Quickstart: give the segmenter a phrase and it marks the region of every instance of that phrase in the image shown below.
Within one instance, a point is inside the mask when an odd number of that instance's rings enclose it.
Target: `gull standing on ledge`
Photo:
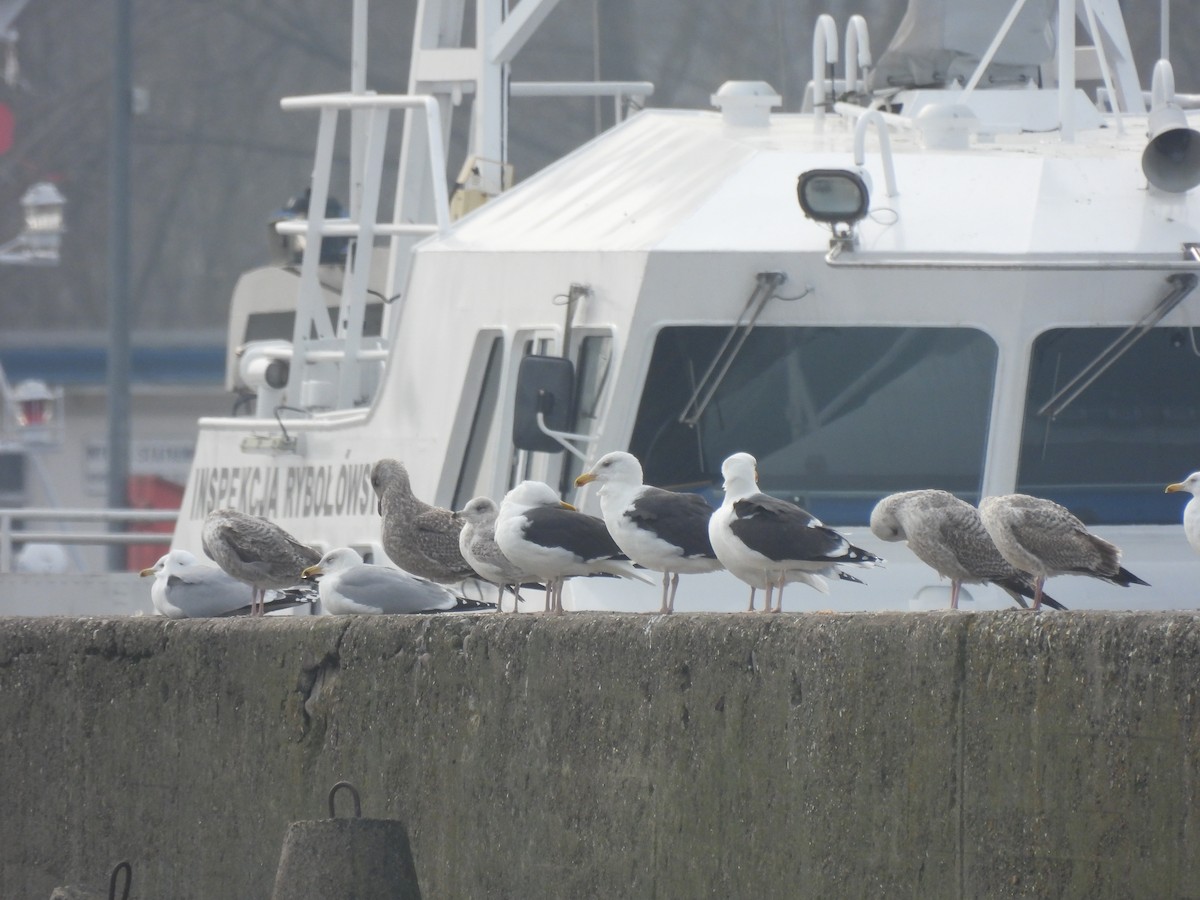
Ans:
[[[720,508],[714,512],[709,524],[710,539],[718,560],[733,574],[754,588],[764,588],[766,592],[764,611],[772,611],[772,591],[778,589],[775,612],[780,612],[783,587],[788,582],[801,581],[824,593],[829,593],[823,574],[851,581],[860,581],[839,568],[843,563],[870,567],[882,562],[880,558],[849,543],[847,539],[798,506],[757,491],[756,459],[744,451],[728,457],[722,464],[725,498]],[[749,606],[753,611],[753,590]]]
[[[945,490],[927,489],[892,494],[877,503],[871,514],[870,529],[877,538],[886,541],[906,541],[909,548],[920,560],[951,581],[951,608],[957,609],[961,584],[993,583],[1001,588],[1023,607],[1027,607],[1026,598],[1034,598],[1036,591],[1034,579],[1005,560],[986,531],[977,508]],[[1042,603],[1056,609],[1065,609],[1059,602],[1043,593]]]
[[[534,576],[518,568],[503,554],[495,540],[495,527],[499,509],[496,503],[488,497],[482,496],[473,499],[461,510],[454,514],[464,521],[460,534],[460,552],[479,577],[500,587],[502,596],[506,588],[514,594],[513,613],[519,612],[518,603],[522,601],[519,590],[523,583],[534,581]]]
[[[413,494],[408,473],[404,465],[395,459],[383,459],[376,463],[371,472],[371,484],[377,495],[379,511],[382,517],[382,545],[389,559],[408,573],[442,583],[457,583],[475,576],[475,572],[463,557],[459,547],[459,534],[462,524],[452,511],[425,503]]]
[[[979,505],[982,522],[1002,556],[1013,566],[1035,577],[1034,611],[1039,609],[1044,596],[1042,592],[1046,578],[1061,574],[1087,575],[1125,587],[1133,584],[1149,584],[1120,566],[1120,550],[1113,544],[1089,532],[1084,524],[1068,510],[1055,502],[1022,494],[985,497]]]
[[[201,563],[194,554],[182,549],[173,549],[158,559],[153,566],[140,570],[141,577],[154,576],[151,591],[152,604],[159,615],[174,619],[201,617],[221,617],[250,612],[254,597],[254,589],[246,583],[233,577],[217,567]],[[265,610],[284,608],[306,603],[310,599],[292,596],[266,602]]]
[[[252,615],[261,615],[264,611],[263,598],[267,590],[284,590],[301,584],[301,570],[319,560],[321,554],[317,550],[298,541],[278,525],[264,518],[247,514],[231,508],[220,508],[208,514],[202,532],[202,545],[205,552],[220,568],[233,577],[253,587]]]
[[[352,548],[344,547],[329,551],[315,564],[303,570],[305,580],[316,579],[324,610],[333,615],[362,614],[406,614],[495,609],[495,604],[458,598],[443,586],[393,568],[365,563],[359,553]]]
[[[1192,494],[1192,498],[1185,507],[1183,515],[1183,524],[1185,536],[1193,549],[1200,554],[1200,472],[1194,472],[1181,482],[1167,485],[1165,489],[1165,493],[1182,492],[1188,492]]]
[[[607,574],[649,582],[638,574],[611,537],[602,519],[576,511],[574,507],[562,501],[555,490],[542,482],[524,481],[508,492],[501,503],[495,527],[495,537],[500,549],[513,564],[546,585],[547,611],[562,612],[562,591],[564,580],[568,577]]]
[[[662,614],[672,613],[680,574],[708,573],[721,569],[708,534],[708,524],[714,510],[701,496],[691,493],[678,493],[643,484],[642,464],[631,454],[616,450],[603,456],[591,470],[580,475],[575,482],[577,487],[593,482],[599,483],[599,495],[603,519],[609,533],[622,552],[640,566],[663,573]]]

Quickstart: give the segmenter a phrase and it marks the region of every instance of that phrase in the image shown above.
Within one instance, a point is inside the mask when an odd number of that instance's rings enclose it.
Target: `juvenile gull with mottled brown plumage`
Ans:
[[[407,470],[402,463],[394,459],[383,459],[376,463],[371,474],[371,483],[378,497],[380,513],[383,519],[381,539],[384,550],[393,563],[411,574],[437,582],[454,584],[475,576],[475,572],[461,554],[459,543],[461,521],[452,511],[425,503],[414,495]]]
[[[514,594],[513,612],[517,612],[521,600],[520,589],[526,582],[536,582],[536,577],[513,564],[504,554],[495,540],[495,529],[499,508],[495,501],[483,495],[472,499],[465,507],[455,513],[463,522],[460,538],[460,551],[479,577],[501,588],[501,596],[506,588]]]
[[[250,585],[254,590],[253,606],[260,615],[266,590],[284,590],[302,584],[301,571],[319,560],[321,555],[319,551],[298,541],[284,529],[267,519],[230,508],[213,510],[206,518],[202,533],[202,545],[205,552],[226,573]]]
[[[979,506],[982,523],[1003,557],[1016,568],[1035,577],[1034,610],[1039,608],[1043,598],[1042,591],[1046,578],[1061,574],[1087,575],[1121,586],[1148,584],[1119,565],[1120,550],[1113,544],[1088,531],[1085,525],[1067,509],[1052,501],[1023,494],[984,497]]]
[[[1035,597],[1036,586],[1032,576],[1015,568],[1000,553],[984,527],[978,509],[945,490],[927,489],[892,494],[877,503],[871,514],[870,527],[875,537],[887,541],[906,541],[909,548],[920,560],[951,581],[951,608],[957,609],[961,584],[993,583],[1000,587],[1023,607],[1027,606],[1026,599]],[[1042,602],[1055,609],[1065,609],[1059,602],[1043,593]]]

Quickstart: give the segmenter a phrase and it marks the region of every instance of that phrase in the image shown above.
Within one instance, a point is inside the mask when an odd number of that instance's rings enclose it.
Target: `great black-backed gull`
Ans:
[[[1035,597],[1036,584],[1030,575],[1017,569],[1003,558],[983,526],[978,509],[947,491],[927,489],[892,494],[879,501],[873,509],[870,520],[870,529],[877,538],[886,541],[906,541],[909,548],[917,557],[951,582],[951,608],[957,609],[961,584],[993,583],[1001,588],[1023,607],[1027,606],[1026,599]],[[1065,609],[1059,602],[1043,593],[1041,602],[1053,608]]]
[[[1167,485],[1165,489],[1166,493],[1181,492],[1187,492],[1192,494],[1192,499],[1188,501],[1185,507],[1182,520],[1186,539],[1195,551],[1200,553],[1200,472],[1194,472],[1181,482]]]
[[[846,563],[869,567],[883,561],[877,556],[850,544],[847,539],[798,506],[757,491],[756,459],[748,453],[735,453],[722,463],[725,497],[722,506],[713,514],[709,524],[710,540],[719,561],[733,574],[754,588],[764,588],[766,592],[764,611],[772,611],[772,591],[778,590],[775,612],[781,611],[782,586],[790,582],[803,582],[826,594],[829,589],[822,575],[859,582],[839,568]],[[753,592],[749,606],[753,610]]]
[[[211,512],[206,518],[202,533],[203,550],[220,568],[233,577],[250,585],[254,590],[254,614],[261,614],[266,590],[284,590],[301,584],[300,571],[320,559],[319,551],[300,542],[278,525],[262,517],[247,514],[231,508],[221,508]]]
[[[495,540],[495,523],[500,509],[490,497],[482,496],[473,499],[455,514],[464,521],[460,534],[460,551],[479,577],[500,587],[502,596],[504,590],[510,590],[514,597],[513,612],[518,612],[518,605],[521,601],[520,589],[524,583],[536,581],[534,576],[516,566],[503,554]]]
[[[218,567],[201,563],[194,554],[182,549],[174,549],[160,557],[153,566],[140,570],[141,577],[155,576],[151,588],[151,598],[155,611],[160,615],[175,619],[203,617],[218,617],[250,613],[255,590],[248,584],[233,577]],[[270,600],[265,603],[265,610],[282,609],[311,601],[311,596],[296,594]]]
[[[714,509],[698,494],[673,492],[644,484],[641,464],[633,455],[622,451],[613,451],[601,457],[592,469],[576,478],[576,487],[597,481],[604,523],[618,547],[633,561],[647,569],[663,573],[662,613],[672,613],[680,574],[709,573],[722,568],[713,550],[707,528]]]
[[[547,611],[562,612],[562,583],[569,577],[605,574],[648,581],[639,575],[609,534],[602,519],[577,511],[569,504],[563,503],[551,486],[535,481],[524,481],[509,491],[501,502],[495,528],[496,541],[506,557],[520,569],[532,574],[547,587]]]
[[[444,586],[390,567],[365,563],[358,552],[348,546],[329,551],[315,564],[302,571],[304,579],[316,579],[324,610],[331,615],[366,614],[406,614],[495,609],[495,604],[458,598]]]
[[[459,534],[462,522],[450,510],[424,503],[413,494],[406,466],[394,459],[383,459],[376,463],[371,472],[371,483],[378,497],[382,524],[382,546],[389,559],[403,570],[417,576],[439,582],[453,584],[475,576],[474,570],[463,557],[459,548]]]
[[[1066,508],[1052,501],[1023,494],[984,497],[979,506],[982,523],[1001,554],[1011,565],[1035,578],[1034,610],[1040,608],[1045,579],[1060,574],[1087,575],[1125,587],[1134,584],[1148,584],[1119,565],[1120,550],[1113,544],[1089,532],[1084,524]]]

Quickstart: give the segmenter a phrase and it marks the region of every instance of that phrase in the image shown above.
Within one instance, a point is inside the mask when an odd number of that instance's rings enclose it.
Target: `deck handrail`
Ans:
[[[14,543],[49,542],[63,544],[103,546],[145,544],[169,544],[173,536],[172,532],[139,532],[30,530],[14,531],[14,523],[35,521],[48,522],[76,522],[112,524],[137,523],[176,522],[180,510],[146,509],[105,509],[20,507],[16,508],[0,508],[0,573],[12,572]]]

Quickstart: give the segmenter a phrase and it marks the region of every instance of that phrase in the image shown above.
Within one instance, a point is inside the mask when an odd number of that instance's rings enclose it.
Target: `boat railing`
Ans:
[[[0,508],[0,574],[13,572],[14,544],[47,543],[66,545],[109,546],[155,544],[169,545],[173,536],[172,532],[140,532],[103,530],[73,531],[50,529],[16,530],[14,526],[19,523],[52,523],[80,522],[96,525],[174,523],[179,516],[179,510],[145,509]]]
[[[509,86],[511,96],[515,98],[530,97],[589,97],[593,98],[608,97],[613,98],[615,122],[624,121],[629,109],[640,109],[654,90],[654,83],[645,81],[564,81],[560,82],[541,81],[537,82],[511,82]]]
[[[441,111],[437,99],[428,95],[377,94],[365,91],[290,97],[281,100],[283,110],[318,110],[320,117],[307,217],[277,223],[279,233],[305,236],[292,345],[292,364],[286,392],[286,405],[301,406],[307,383],[329,384],[334,392],[333,408],[350,408],[360,399],[360,365],[363,340],[362,328],[373,253],[354,253],[344,278],[336,334],[330,322],[318,273],[321,237],[353,237],[361,247],[371,247],[376,237],[413,239],[447,231],[451,223],[448,190],[444,176],[445,155]],[[405,141],[425,142],[423,156],[428,162],[414,175],[424,186],[412,185],[415,194],[427,196],[429,204],[418,211],[399,202],[408,186],[400,188],[390,219],[380,220],[378,215],[389,116],[393,110],[406,111]],[[325,219],[339,113],[347,112],[361,116],[361,142],[351,155],[361,181],[353,193],[350,218]],[[339,361],[310,357],[310,352],[328,351],[335,342],[344,353]],[[395,294],[396,273],[388,276],[388,295]],[[352,128],[352,139],[360,133]]]
[[[426,174],[433,200],[430,221],[415,222],[402,220],[397,212],[390,221],[377,221],[375,204],[361,204],[356,218],[325,218],[320,214],[329,190],[329,179],[338,112],[360,112],[371,114],[365,146],[361,153],[369,162],[364,166],[362,196],[378,198],[382,171],[383,146],[386,139],[390,110],[417,111],[421,116],[428,155],[435,160],[444,160],[440,109],[435,98],[425,95],[374,94],[366,93],[335,93],[287,97],[279,101],[283,110],[316,110],[321,113],[309,217],[290,219],[276,223],[279,234],[306,235],[312,239],[323,237],[423,236],[446,231],[450,225],[448,190],[439,169],[431,166]]]
[[[1058,43],[1055,55],[1057,70],[1049,75],[1051,83],[1058,89],[1059,131],[1063,140],[1073,141],[1076,128],[1075,88],[1080,81],[1100,80],[1103,85],[1097,92],[1097,108],[1110,110],[1120,131],[1122,114],[1145,114],[1144,103],[1128,39],[1119,11],[1115,16],[1103,4],[1098,11],[1096,0],[1059,0],[1057,18]],[[836,20],[827,12],[818,16],[814,26],[812,52],[812,80],[807,87],[802,111],[812,110],[819,133],[825,116],[843,93],[863,99],[873,62],[865,20],[860,16],[851,16],[845,32],[844,79],[835,77],[839,54]],[[988,70],[1026,3],[1018,0],[1011,7],[965,84],[952,90],[955,103],[966,104],[985,79]],[[1091,45],[1075,45],[1077,13],[1084,20]],[[1165,25],[1162,56],[1166,59]],[[889,118],[888,125],[898,124]]]

